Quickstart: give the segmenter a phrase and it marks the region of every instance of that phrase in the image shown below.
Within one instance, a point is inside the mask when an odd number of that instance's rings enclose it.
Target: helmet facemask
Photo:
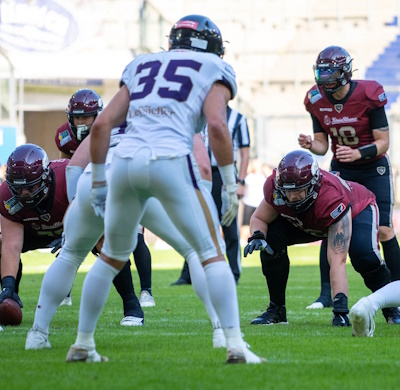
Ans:
[[[337,46],[330,46],[323,50],[318,56],[315,64],[313,67],[315,80],[318,86],[324,90],[325,94],[330,95],[338,91],[351,81],[352,73],[352,59],[345,49]]]

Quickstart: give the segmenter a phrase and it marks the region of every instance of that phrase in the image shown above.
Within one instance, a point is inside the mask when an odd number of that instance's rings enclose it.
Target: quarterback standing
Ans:
[[[346,50],[337,46],[329,46],[319,53],[314,68],[316,84],[307,92],[304,102],[306,110],[310,113],[313,125],[314,139],[308,135],[300,134],[298,139],[300,146],[318,155],[324,155],[328,150],[330,138],[333,155],[330,170],[338,172],[343,179],[357,182],[362,184],[375,194],[380,213],[379,224],[379,236],[387,266],[391,272],[392,281],[400,279],[400,251],[398,242],[393,229],[392,219],[394,196],[391,166],[387,153],[389,146],[389,129],[384,107],[387,102],[385,91],[378,82],[370,80],[352,80],[352,59]],[[332,305],[329,276],[329,267],[326,257],[326,241],[323,241],[320,257],[321,281],[321,295],[309,308],[320,308]],[[385,316],[388,323],[400,323],[400,312],[394,308],[391,312],[387,311]]]

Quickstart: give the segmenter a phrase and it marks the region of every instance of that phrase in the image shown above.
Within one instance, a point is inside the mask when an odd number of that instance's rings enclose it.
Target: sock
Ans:
[[[320,253],[320,269],[321,287],[321,291],[320,295],[323,296],[327,296],[331,297],[330,271],[330,268],[327,256],[327,241],[328,240],[324,239],[321,244]]]
[[[94,333],[98,319],[105,304],[108,297],[112,282],[119,271],[102,260],[98,258],[88,273],[84,281],[82,291],[81,304],[79,314],[79,321],[78,332],[76,344],[92,349],[94,345]]]
[[[386,285],[368,296],[367,297],[370,301],[375,311],[376,312],[381,309],[385,308],[396,307],[400,306],[400,281],[396,281]]]
[[[113,283],[117,291],[123,300],[124,316],[129,315],[131,311],[139,306],[139,301],[135,293],[133,283],[131,271],[130,266],[131,264],[129,259],[115,278],[114,277]]]
[[[65,261],[61,253],[50,266],[43,277],[38,303],[35,314],[34,323],[38,328],[46,333],[49,333],[49,326],[60,304],[70,291],[74,281],[78,267],[76,263]]]
[[[204,267],[210,299],[219,319],[222,329],[235,329],[240,333],[240,328],[239,311],[237,297],[236,286],[234,278],[230,268],[226,261],[217,261],[209,264]]]
[[[391,273],[391,281],[400,280],[400,250],[398,242],[396,237],[394,237],[387,241],[381,243],[386,264],[389,269]]]
[[[149,250],[144,240],[143,234],[138,233],[138,242],[136,248],[133,253],[135,263],[140,280],[141,290],[146,290],[151,293],[152,280],[151,279],[152,274],[151,265],[151,255]]]
[[[214,329],[221,327],[218,316],[213,306],[209,295],[205,273],[205,272],[196,253],[193,252],[187,256],[186,260],[189,265],[189,269],[193,288],[196,294],[200,299],[203,303],[209,316]]]

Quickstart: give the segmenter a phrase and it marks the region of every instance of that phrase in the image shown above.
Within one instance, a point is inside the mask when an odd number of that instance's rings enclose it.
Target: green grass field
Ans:
[[[52,255],[38,251],[23,255],[24,272],[20,294],[24,304],[22,325],[18,327],[6,327],[0,334],[0,389],[23,389],[286,389],[398,389],[397,378],[400,369],[399,350],[399,327],[387,325],[381,313],[376,316],[376,330],[373,338],[352,338],[350,328],[332,328],[331,323],[331,309],[309,311],[305,309],[319,294],[318,246],[298,246],[290,249],[291,265],[287,294],[287,310],[289,325],[263,326],[250,325],[251,320],[265,310],[269,300],[265,280],[261,272],[258,253],[242,260],[243,270],[238,292],[242,330],[253,351],[268,359],[267,363],[260,365],[225,365],[225,350],[212,348],[212,328],[202,304],[195,295],[191,286],[169,286],[179,275],[182,258],[172,250],[152,250],[153,270],[153,292],[157,307],[145,308],[145,323],[143,327],[127,328],[118,325],[123,316],[121,300],[113,288],[100,320],[96,333],[97,350],[111,359],[107,364],[66,364],[65,359],[70,345],[75,341],[81,288],[84,277],[94,258],[91,254],[78,274],[72,291],[73,307],[60,307],[51,325],[50,341],[53,347],[49,350],[24,351],[26,335],[32,324],[43,274],[52,260]],[[350,287],[349,306],[369,292],[349,263],[348,270]],[[133,270],[134,281],[138,285],[137,271]]]

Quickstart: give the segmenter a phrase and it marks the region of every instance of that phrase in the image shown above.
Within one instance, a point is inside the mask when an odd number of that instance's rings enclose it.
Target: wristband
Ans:
[[[104,182],[106,181],[105,172],[105,164],[96,164],[92,163],[92,172],[91,174],[92,178],[92,182]]]
[[[360,151],[361,155],[361,159],[367,159],[378,156],[377,155],[377,148],[376,144],[373,143],[366,145],[359,148],[357,149]]]
[[[236,181],[234,165],[233,163],[222,167],[218,167],[220,172],[223,183],[226,187],[229,186],[236,186]]]
[[[4,289],[11,289],[12,291],[16,291],[15,290],[16,279],[13,276],[9,275],[4,277],[1,282],[3,290]]]

